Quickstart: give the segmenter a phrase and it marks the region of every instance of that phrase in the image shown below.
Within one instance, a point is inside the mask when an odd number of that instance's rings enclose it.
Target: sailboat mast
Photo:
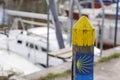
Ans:
[[[54,0],[48,0],[48,4],[50,8],[51,13],[52,15],[55,26],[56,32],[56,36],[59,46],[60,49],[65,48],[64,42],[63,39],[61,30],[60,25],[59,19],[58,18],[58,14],[57,14]]]

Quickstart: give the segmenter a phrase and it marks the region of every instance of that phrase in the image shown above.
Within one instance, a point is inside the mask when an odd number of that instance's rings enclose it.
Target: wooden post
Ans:
[[[82,16],[75,24],[73,27],[72,32],[72,37],[73,53],[72,69],[72,80],[93,80],[93,74],[94,58],[94,42],[95,28],[94,30],[93,26],[85,16]]]

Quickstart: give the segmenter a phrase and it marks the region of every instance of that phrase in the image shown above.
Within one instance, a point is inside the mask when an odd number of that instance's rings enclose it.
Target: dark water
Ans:
[[[18,10],[25,11],[34,12],[43,13],[47,13],[47,7],[46,0],[4,0],[5,2],[5,4],[6,8],[14,10]]]
[[[8,9],[22,11],[30,12],[41,13],[47,14],[48,10],[47,7],[48,9],[47,5],[46,0],[3,0],[5,2],[5,8]],[[9,16],[8,24],[10,27],[13,23],[14,17],[13,16]],[[34,21],[42,22],[46,22],[46,20],[40,20],[34,19]],[[67,0],[58,0],[58,3],[65,3],[63,2]],[[29,18],[25,18],[23,19],[32,20]],[[0,1],[3,1],[1,0]]]

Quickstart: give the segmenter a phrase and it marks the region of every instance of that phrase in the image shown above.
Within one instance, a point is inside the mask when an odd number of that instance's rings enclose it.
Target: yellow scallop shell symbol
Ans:
[[[77,62],[77,68],[80,69],[81,69],[81,61],[79,59]]]

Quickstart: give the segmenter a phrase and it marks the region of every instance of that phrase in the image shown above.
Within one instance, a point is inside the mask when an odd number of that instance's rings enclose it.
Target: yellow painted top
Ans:
[[[73,45],[82,46],[90,46],[94,45],[94,40],[95,30],[93,26],[90,22],[87,17],[83,16],[74,24],[72,31],[72,41]]]

